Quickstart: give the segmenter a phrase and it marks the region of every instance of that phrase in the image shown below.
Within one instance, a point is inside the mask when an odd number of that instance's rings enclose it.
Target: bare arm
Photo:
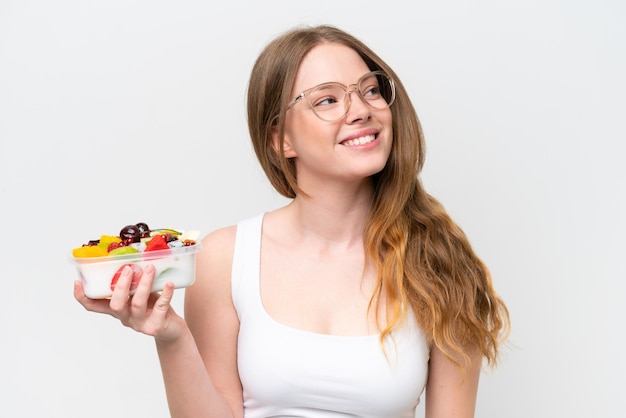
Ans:
[[[163,342],[156,340],[157,351],[159,355],[170,412],[172,418],[210,417],[223,418],[234,416],[223,396],[214,385],[205,368],[200,354],[190,331],[186,327],[186,331],[182,337],[173,342]]]
[[[193,335],[204,365],[217,390],[225,400],[234,417],[243,417],[243,394],[237,366],[237,343],[239,328],[239,320],[232,301],[231,282],[231,275],[236,227],[230,227],[216,231],[206,237],[203,243],[206,249],[199,254],[197,268],[197,283],[186,291],[185,310],[185,317]]]
[[[474,418],[476,399],[481,368],[482,358],[478,352],[472,353],[470,357],[471,361],[466,366],[464,372],[454,364],[437,348],[432,347],[429,368],[429,376],[426,388],[425,418]]]

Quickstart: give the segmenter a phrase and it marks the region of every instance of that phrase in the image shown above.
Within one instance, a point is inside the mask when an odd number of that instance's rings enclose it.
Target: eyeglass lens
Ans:
[[[339,120],[347,113],[351,100],[348,96],[346,87],[338,83],[326,83],[315,88],[309,92],[308,96],[311,106],[319,118],[329,121]],[[361,79],[355,91],[363,102],[376,109],[383,109],[389,106],[393,100],[394,96],[394,91],[392,82],[386,75],[378,73],[373,73],[367,75]]]

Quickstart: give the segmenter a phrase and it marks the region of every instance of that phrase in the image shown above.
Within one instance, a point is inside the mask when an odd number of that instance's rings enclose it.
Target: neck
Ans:
[[[308,196],[297,196],[287,208],[290,219],[294,227],[303,237],[317,239],[328,244],[335,243],[345,245],[362,244],[363,228],[369,212],[373,195],[373,184],[368,181],[351,190],[344,189],[340,190],[327,189],[323,191],[314,191],[306,190]]]

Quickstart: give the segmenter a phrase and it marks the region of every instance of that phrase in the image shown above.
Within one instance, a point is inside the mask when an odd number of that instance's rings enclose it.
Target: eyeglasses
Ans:
[[[288,110],[306,97],[315,115],[324,121],[333,122],[341,119],[347,114],[351,104],[351,92],[356,92],[361,100],[374,109],[381,110],[390,107],[395,98],[395,85],[392,79],[382,71],[373,71],[364,75],[354,84],[347,86],[337,82],[327,82],[308,89],[299,94],[287,107]]]

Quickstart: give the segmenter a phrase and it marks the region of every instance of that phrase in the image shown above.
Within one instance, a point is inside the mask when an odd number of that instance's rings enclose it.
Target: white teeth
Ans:
[[[371,142],[375,139],[375,135],[367,135],[362,137],[348,140],[343,142],[344,145],[349,146],[353,146],[365,144]]]

